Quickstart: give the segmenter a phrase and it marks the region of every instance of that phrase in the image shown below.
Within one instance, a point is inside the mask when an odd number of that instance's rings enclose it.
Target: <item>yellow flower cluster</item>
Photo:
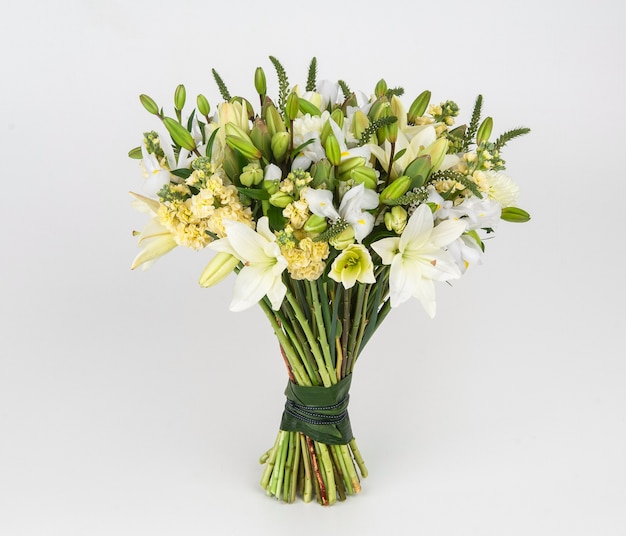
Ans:
[[[297,230],[301,229],[309,218],[311,214],[309,210],[308,205],[305,200],[299,200],[291,203],[283,210],[283,216],[289,219],[289,222],[292,228]]]
[[[326,265],[325,260],[329,254],[329,247],[327,242],[321,241],[315,242],[308,237],[301,239],[297,244],[288,244],[281,247],[281,252],[288,264],[287,269],[293,279],[300,280],[306,279],[312,281],[318,279],[324,271]]]
[[[233,185],[224,185],[222,179],[216,175],[212,175],[206,182],[205,186],[196,194],[184,199],[174,199],[161,203],[157,216],[160,223],[171,232],[178,245],[197,250],[204,248],[212,241],[210,233],[222,238],[226,235],[222,220],[226,219],[245,223],[253,227],[251,210],[240,203],[237,190]]]

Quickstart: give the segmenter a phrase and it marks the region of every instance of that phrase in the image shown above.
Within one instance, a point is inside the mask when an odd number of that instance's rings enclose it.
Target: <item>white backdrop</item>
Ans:
[[[0,531],[3,536],[136,536],[229,534],[422,534],[430,536],[623,535],[626,525],[626,384],[623,241],[625,81],[624,10],[620,1],[394,2],[346,7],[336,2],[91,1],[25,1],[4,5],[1,43],[0,134],[3,203],[0,242]],[[484,114],[493,116],[496,134],[523,124],[533,131],[504,148],[508,172],[522,188],[520,204],[534,216],[527,225],[503,224],[487,246],[487,261],[450,287],[438,286],[438,315],[431,321],[414,301],[392,313],[360,359],[353,383],[350,417],[370,472],[360,495],[327,510],[313,504],[284,505],[266,497],[258,484],[262,468],[256,460],[275,440],[287,378],[271,330],[261,312],[228,313],[232,280],[205,291],[196,280],[209,255],[178,248],[144,274],[128,269],[137,249],[131,230],[142,228],[146,217],[132,210],[128,191],[141,188],[139,165],[125,156],[147,130],[159,127],[138,103],[140,92],[168,104],[178,83],[184,83],[191,98],[203,91],[215,105],[220,97],[209,70],[216,68],[233,92],[251,96],[253,71],[260,64],[273,81],[269,54],[280,58],[292,82],[304,83],[310,58],[317,56],[320,78],[339,79],[368,93],[381,76],[411,96],[430,88],[434,100],[455,99],[466,122],[477,93],[484,94]]]

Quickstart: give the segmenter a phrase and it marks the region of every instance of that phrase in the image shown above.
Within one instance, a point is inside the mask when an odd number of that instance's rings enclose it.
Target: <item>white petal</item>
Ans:
[[[446,246],[455,240],[465,232],[466,226],[465,222],[458,220],[445,220],[433,228],[431,235],[431,241],[433,245],[440,247]]]
[[[264,180],[270,181],[275,180],[280,180],[282,177],[282,171],[277,165],[273,164],[269,164],[265,169],[264,176]]]
[[[391,306],[396,307],[403,303],[415,295],[420,278],[419,266],[415,263],[410,262],[406,263],[400,255],[396,255],[391,264],[389,283]],[[413,265],[418,266],[413,270]]]
[[[256,264],[264,264],[268,262],[268,257],[264,252],[264,248],[268,241],[262,236],[243,223],[228,220],[224,220],[223,224],[226,231],[226,235],[234,251],[235,256],[244,262],[248,262]]]
[[[258,219],[256,231],[257,230],[258,235],[259,234],[268,241],[272,242],[276,240],[275,236],[270,229],[269,224],[269,218],[265,216]]]
[[[352,226],[354,230],[355,238],[359,243],[371,232],[374,226],[375,220],[374,216],[372,214],[365,212],[361,212],[357,218],[347,220]]]
[[[398,253],[399,241],[400,239],[397,237],[390,237],[381,239],[371,244],[372,249],[381,257],[382,263],[386,265],[390,265],[395,257]]]
[[[273,310],[279,310],[283,301],[287,291],[287,288],[280,278],[276,278],[272,286],[267,293],[268,298],[272,306]]]
[[[261,300],[270,290],[274,283],[274,278],[269,271],[259,267],[253,266],[245,266],[238,274],[233,290],[233,298],[230,306],[230,310],[236,312],[242,311],[253,306]]]
[[[399,249],[403,253],[408,246],[412,249],[417,249],[427,242],[433,227],[433,217],[430,207],[426,204],[421,204],[415,211],[409,219],[405,228],[400,238]]]
[[[323,189],[306,188],[301,192],[301,196],[305,199],[309,206],[310,211],[314,214],[328,218],[332,220],[339,218],[339,214],[333,206],[333,195],[331,191]]]

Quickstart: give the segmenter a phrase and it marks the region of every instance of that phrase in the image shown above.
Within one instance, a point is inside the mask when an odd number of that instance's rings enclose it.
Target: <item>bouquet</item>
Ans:
[[[140,250],[131,267],[145,269],[177,246],[214,252],[198,279],[201,286],[210,287],[235,272],[231,311],[240,311],[259,305],[273,330],[290,379],[285,391],[286,402],[275,443],[260,459],[265,466],[260,483],[268,494],[290,503],[298,496],[327,505],[359,492],[367,470],[353,434],[347,410],[352,372],[365,346],[392,309],[413,297],[420,301],[429,317],[436,315],[435,282],[456,280],[472,265],[481,264],[486,240],[501,220],[524,223],[530,215],[516,205],[520,188],[506,175],[502,149],[511,140],[530,131],[519,127],[492,138],[493,118],[482,118],[482,96],[477,96],[468,124],[454,126],[460,108],[451,100],[433,104],[427,89],[412,99],[407,108],[402,99],[404,91],[379,79],[370,95],[351,89],[345,81],[317,80],[317,60],[311,59],[305,86],[290,86],[286,71],[277,58],[269,56],[277,77],[277,96],[269,97],[265,72],[259,66],[253,75],[258,105],[241,96],[233,96],[216,70],[211,71],[222,98],[213,110],[204,94],[197,95],[195,110],[185,113],[186,91],[182,84],[175,89],[173,114],[167,115],[149,95],[139,96],[144,108],[158,119],[160,131],[145,131],[141,145],[128,154],[139,160],[145,180],[142,193],[133,193],[135,205],[151,216],[142,232],[135,232]]]

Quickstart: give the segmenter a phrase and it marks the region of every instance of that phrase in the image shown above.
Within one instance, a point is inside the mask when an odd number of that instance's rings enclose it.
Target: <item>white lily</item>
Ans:
[[[142,248],[140,253],[136,257],[131,266],[133,270],[140,266],[143,271],[149,268],[162,256],[170,251],[178,245],[170,231],[163,226],[158,220],[157,213],[160,205],[158,201],[130,192],[136,199],[135,206],[140,210],[154,215],[149,221],[141,232],[137,234],[138,238],[138,245]]]
[[[309,206],[309,210],[314,214],[325,217],[333,221],[341,218],[345,220],[353,227],[356,240],[360,242],[373,230],[375,217],[367,211],[378,207],[378,194],[369,188],[365,188],[363,184],[358,184],[344,194],[338,210],[333,205],[333,194],[330,190],[306,188],[301,192],[301,196],[305,199]]]
[[[341,161],[342,161],[348,158],[357,157],[362,157],[367,161],[369,161],[371,154],[370,148],[367,145],[359,147],[348,148],[346,140],[346,136],[344,132],[332,118],[329,118],[329,122],[334,135],[338,142],[341,153]],[[347,128],[347,125],[343,125]]]
[[[243,223],[228,220],[224,220],[223,224],[226,231],[226,237],[210,243],[207,247],[217,251],[229,253],[244,263],[244,267],[240,271],[235,282],[232,301],[229,310],[237,312],[250,308],[260,301],[264,296],[268,297],[274,310],[278,310],[285,296],[287,290],[282,280],[282,272],[287,268],[287,262],[281,253],[275,237],[269,227],[269,221],[267,217],[261,217],[258,222],[256,232]]]
[[[458,221],[445,221],[434,227],[432,212],[427,204],[422,204],[415,210],[401,236],[381,239],[371,244],[372,249],[381,256],[383,264],[391,266],[389,279],[391,306],[395,307],[413,297],[419,300],[430,317],[434,317],[436,310],[435,293],[433,281],[446,281],[459,278],[461,273],[452,256],[443,249],[458,238],[465,230],[465,223]]]

